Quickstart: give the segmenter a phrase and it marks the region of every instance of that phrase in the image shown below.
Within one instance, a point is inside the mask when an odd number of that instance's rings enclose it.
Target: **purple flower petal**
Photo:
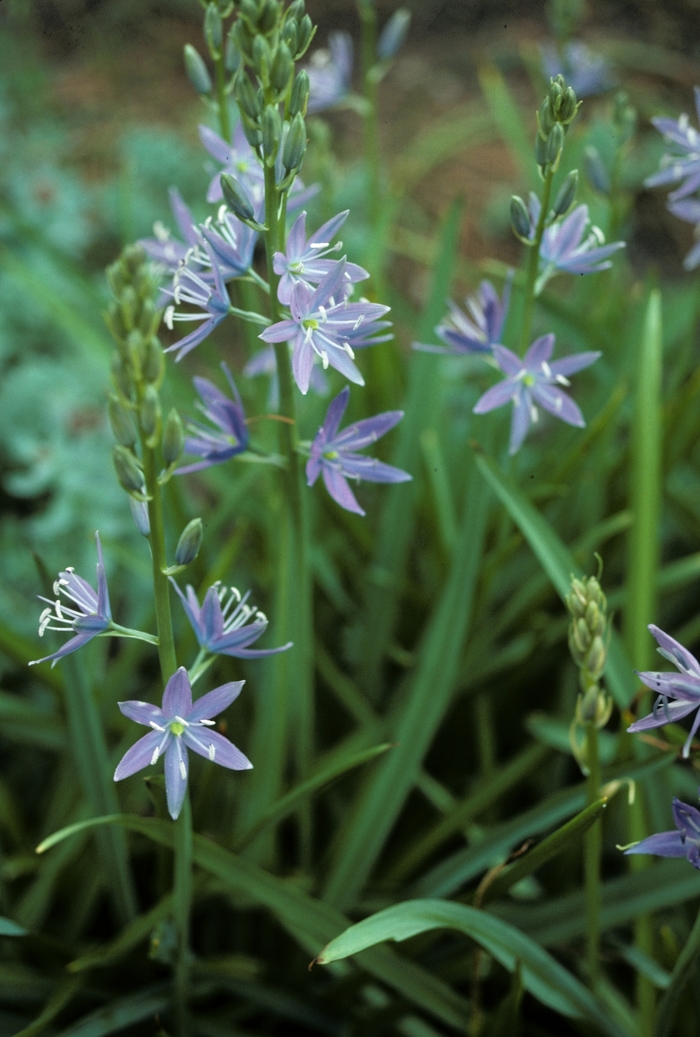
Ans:
[[[519,357],[509,349],[499,344],[495,344],[493,347],[494,356],[501,370],[509,377],[516,377],[523,371],[525,361]]]
[[[151,731],[138,740],[125,754],[115,770],[114,781],[122,780],[152,764],[154,754],[159,747],[167,749],[167,744],[173,737],[169,731],[164,733],[156,731]],[[159,751],[158,756],[162,755]]]
[[[514,384],[511,379],[505,379],[488,390],[482,395],[473,408],[473,413],[482,414],[489,412],[506,404],[517,399],[518,395],[518,386]]]
[[[187,751],[181,737],[172,737],[165,751],[165,772],[166,798],[169,812],[173,820],[177,819],[182,808],[187,788],[187,781],[189,772]]]
[[[653,624],[650,624],[648,628],[656,640],[659,646],[658,650],[663,656],[676,665],[680,671],[700,678],[700,664],[694,655],[672,637]]]
[[[544,409],[567,424],[577,427],[585,427],[585,422],[579,407],[561,390],[554,386],[540,383],[532,386],[530,390],[533,399]]]
[[[663,701],[654,706],[653,711],[645,717],[635,722],[626,729],[633,733],[640,731],[653,729],[669,723],[675,723],[682,719],[698,708],[698,702],[684,701]]]
[[[401,421],[404,415],[404,411],[389,411],[370,418],[361,420],[352,425],[347,427],[339,435],[331,434],[328,437],[334,439],[335,450],[344,449],[358,450],[370,445],[380,438]]]
[[[636,845],[625,850],[625,854],[652,854],[665,857],[686,857],[686,848],[681,833],[677,831],[667,831],[669,832],[658,833],[648,837]]]
[[[192,695],[190,683],[187,671],[184,667],[180,667],[167,682],[163,696],[162,705],[163,713],[169,720],[175,717],[186,718],[192,708]]]
[[[328,465],[324,465],[322,473],[325,486],[332,498],[344,509],[365,516],[365,512],[360,506],[341,471]]]
[[[128,700],[117,703],[122,714],[132,720],[145,726],[153,726],[154,723],[161,727],[165,727],[168,722],[163,713],[162,709],[156,705],[138,700]]]
[[[204,757],[220,765],[233,770],[243,770],[252,769],[253,765],[243,753],[226,738],[215,731],[207,728],[188,728],[184,733],[182,737],[187,747]]]
[[[550,369],[553,375],[569,376],[592,365],[602,354],[597,351],[590,351],[570,355],[550,363]]]
[[[509,452],[512,456],[520,449],[529,429],[531,421],[531,401],[528,393],[522,390],[513,398],[513,407],[509,446]]]
[[[204,695],[195,701],[186,718],[190,722],[205,720],[210,720],[225,710],[239,695],[246,681],[238,681],[225,684]]]
[[[523,359],[522,365],[532,372],[539,372],[543,365],[548,362],[554,349],[555,337],[553,334],[548,334],[537,339],[533,342],[527,351]]]

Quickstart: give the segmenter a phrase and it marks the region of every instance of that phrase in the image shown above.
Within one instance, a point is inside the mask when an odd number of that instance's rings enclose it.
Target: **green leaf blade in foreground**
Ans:
[[[386,940],[402,941],[424,932],[440,928],[455,929],[474,940],[512,973],[520,962],[523,986],[545,1005],[569,1018],[587,1020],[596,1024],[602,1032],[612,1037],[630,1037],[609,1015],[593,995],[546,951],[520,931],[489,914],[465,905],[430,899],[405,902],[380,912],[352,926],[324,948],[316,960],[321,965],[350,956]]]
[[[479,447],[475,445],[477,467],[488,484],[493,490],[528,543],[563,602],[569,590],[571,574],[580,578],[583,574],[582,570],[550,524],[522,492]],[[622,708],[628,707],[636,691],[637,684],[619,636],[613,629],[610,641],[605,679],[618,706]]]

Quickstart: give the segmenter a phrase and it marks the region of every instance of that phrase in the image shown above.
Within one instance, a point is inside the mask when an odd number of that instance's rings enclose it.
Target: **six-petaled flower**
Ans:
[[[218,581],[208,589],[201,607],[193,587],[189,584],[184,595],[175,581],[171,579],[201,648],[212,654],[223,654],[240,658],[258,659],[292,648],[292,641],[280,647],[265,649],[251,649],[247,647],[264,633],[268,625],[267,617],[257,607],[246,604],[250,591],[242,597],[235,587],[228,589]]]
[[[501,299],[489,281],[483,280],[477,293],[469,297],[465,301],[469,316],[462,311],[454,302],[448,301],[449,315],[435,329],[435,334],[446,344],[442,346],[415,343],[413,347],[423,351],[456,354],[481,353],[490,354],[496,344],[500,344],[501,336],[509,305],[512,276],[506,279]]]
[[[663,156],[660,170],[646,179],[644,183],[646,187],[664,186],[680,182],[680,186],[669,195],[669,201],[676,201],[686,197],[700,188],[700,132],[690,125],[688,115],[684,113],[676,120],[662,117],[653,118],[651,123],[660,131],[675,150]],[[700,87],[695,86],[696,110],[700,121]]]
[[[664,857],[685,857],[696,869],[700,869],[700,810],[673,797],[673,816],[678,830],[658,833],[652,835],[625,849],[625,854],[652,854]]]
[[[213,274],[213,284],[208,284],[200,274],[186,266],[179,267],[174,277],[172,289],[163,289],[164,293],[173,298],[174,303],[167,307],[164,317],[165,324],[171,331],[175,321],[194,322],[201,322],[199,327],[189,334],[167,348],[165,352],[177,351],[176,361],[180,360],[205,339],[230,312],[230,301],[216,258],[208,241],[203,247]],[[196,307],[200,312],[196,313],[175,309],[175,304],[179,305],[183,303]]]
[[[493,351],[495,359],[506,378],[483,394],[474,407],[474,413],[482,414],[511,402],[513,406],[509,451],[512,455],[519,450],[532,423],[538,420],[538,405],[556,417],[573,426],[584,427],[585,422],[579,408],[559,387],[569,385],[568,376],[593,364],[602,355],[598,352],[582,352],[549,363],[554,346],[555,336],[551,334],[536,339],[522,359],[505,347],[496,344]]]
[[[620,241],[605,244],[604,236],[598,227],[592,225],[586,234],[589,223],[589,213],[587,204],[575,207],[564,219],[556,221],[546,227],[541,244],[539,260],[539,274],[534,293],[538,295],[549,279],[559,272],[584,275],[600,272],[611,267],[610,255],[625,247],[625,243]],[[540,200],[531,192],[529,202],[530,226],[530,240],[534,241],[535,233],[541,210]]]
[[[309,288],[320,283],[326,275],[330,273],[337,260],[325,258],[331,253],[339,251],[342,246],[341,241],[331,246],[330,241],[338,233],[349,213],[348,209],[328,221],[307,239],[306,234],[306,212],[301,212],[289,232],[284,252],[275,252],[273,262],[274,270],[280,277],[278,292],[279,301],[286,305],[290,303],[292,292],[296,284],[303,283]],[[345,278],[347,286],[370,277],[368,272],[358,265],[345,261]]]
[[[627,731],[635,732],[654,728],[683,719],[691,713],[697,711],[683,749],[683,757],[688,757],[692,740],[700,724],[700,665],[695,657],[677,641],[652,623],[648,628],[658,643],[658,653],[674,664],[679,672],[637,672],[638,676],[645,685],[658,694],[651,713],[631,725]]]
[[[292,369],[299,389],[305,394],[308,390],[314,358],[319,358],[325,369],[330,365],[354,383],[364,385],[364,380],[354,362],[354,350],[351,344],[353,334],[363,329],[365,337],[372,334],[372,325],[388,312],[389,307],[364,301],[348,302],[344,296],[346,260],[336,262],[314,291],[302,282],[296,285],[291,296],[291,317],[276,323],[264,330],[259,337],[269,343],[289,341],[293,348]]]
[[[128,750],[115,770],[114,781],[122,780],[164,758],[166,793],[168,810],[174,820],[179,816],[186,792],[189,772],[188,748],[219,765],[234,770],[252,769],[252,765],[245,755],[225,737],[212,729],[214,723],[212,719],[228,707],[240,694],[244,681],[227,683],[202,696],[193,703],[191,686],[187,672],[183,666],[168,680],[163,694],[161,707],[138,700],[118,702],[119,709],[128,718],[152,729]]]
[[[185,438],[184,452],[202,459],[178,468],[175,474],[183,474],[198,471],[226,461],[248,449],[249,435],[241,398],[227,365],[222,361],[221,366],[229,383],[233,399],[227,396],[206,378],[194,377],[193,382],[202,402],[198,405],[203,414],[217,429],[213,430],[200,422],[190,421],[187,425],[190,435]]]
[[[58,650],[50,655],[28,663],[32,666],[52,659],[52,668],[60,658],[78,649],[99,634],[109,629],[113,625],[102,550],[98,532],[95,536],[97,548],[97,591],[70,567],[60,573],[53,586],[56,597],[55,601],[38,596],[49,605],[41,614],[38,636],[42,637],[47,629],[65,633],[72,631],[76,634]],[[71,602],[70,607],[60,601],[61,596]]]
[[[403,416],[403,411],[386,412],[371,418],[362,420],[337,432],[349,399],[349,389],[347,385],[330,404],[324,422],[312,443],[306,469],[308,486],[312,486],[321,474],[327,489],[333,499],[345,509],[361,515],[365,514],[347,483],[347,479],[386,483],[402,482],[412,479],[411,475],[395,467],[356,452],[377,440],[397,424]]]
[[[312,54],[310,63],[307,67],[310,89],[307,109],[309,113],[316,113],[329,108],[343,101],[350,92],[353,61],[353,48],[352,39],[347,32],[331,32],[328,38],[329,49],[318,49]]]

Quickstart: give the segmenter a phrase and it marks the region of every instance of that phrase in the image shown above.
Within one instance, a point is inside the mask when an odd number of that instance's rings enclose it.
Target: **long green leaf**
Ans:
[[[568,1018],[585,1019],[596,1024],[602,1032],[613,1037],[630,1037],[608,1016],[603,1007],[583,985],[543,949],[523,933],[489,914],[468,906],[437,900],[416,900],[402,903],[375,914],[351,927],[325,947],[317,959],[318,964],[326,964],[350,956],[386,940],[404,940],[424,932],[440,928],[454,929],[468,936],[483,947],[510,972],[514,972],[520,963],[523,986],[544,1004]]]
[[[136,994],[115,1000],[80,1020],[61,1032],[57,1037],[102,1037],[123,1030],[132,1025],[155,1016],[167,1009],[170,1003],[170,993],[169,984],[160,983],[146,988]]]
[[[464,640],[469,629],[488,513],[488,496],[479,485],[478,477],[472,465],[466,482],[466,497],[461,527],[449,577],[419,649],[418,661],[405,698],[401,700],[393,719],[391,734],[398,745],[375,770],[361,792],[340,839],[323,897],[340,908],[352,904],[368,878],[415,782],[424,758],[449,706],[455,687]]]
[[[433,421],[440,371],[435,356],[428,353],[414,352],[410,360],[408,392],[405,406],[406,416],[399,427],[396,448],[392,461],[397,466],[413,474],[415,482],[412,491],[402,487],[387,488],[378,541],[365,607],[366,615],[362,670],[360,684],[375,701],[378,697],[381,664],[392,633],[412,535],[420,470],[420,436],[424,428]],[[429,299],[418,330],[418,337],[424,342],[434,336],[434,328],[444,314],[454,265],[463,205],[457,200],[448,210],[442,228],[438,258],[433,275]]]
[[[227,851],[199,835],[195,835],[193,841],[193,857],[195,864],[217,877],[229,888],[243,894],[272,911],[305,949],[314,943],[311,953],[317,954],[322,946],[348,926],[347,918],[330,906],[310,896],[293,884],[269,873],[251,861]],[[467,1002],[442,981],[408,959],[385,948],[375,948],[362,955],[358,962],[364,970],[399,993],[403,997],[447,1024],[458,1027],[463,1026],[467,1011]],[[68,826],[44,840],[36,849],[42,853],[66,839],[96,826],[116,824],[145,836],[166,847],[173,848],[173,826],[165,821],[141,818],[129,815],[111,815],[81,822]]]
[[[476,448],[476,463],[485,480],[499,498],[529,544],[563,602],[569,590],[571,575],[582,577],[582,570],[550,524],[537,510],[522,492],[504,474],[493,461]],[[617,704],[622,708],[627,708],[637,689],[632,667],[628,661],[619,636],[613,630],[610,643],[606,671],[606,679]]]
[[[137,917],[124,928],[115,940],[70,962],[67,967],[70,972],[75,973],[81,972],[94,968],[107,966],[120,959],[130,952],[150,935],[157,923],[168,917],[172,910],[172,893],[165,896],[148,912]]]
[[[14,1037],[36,1037],[44,1031],[61,1011],[77,994],[82,984],[82,977],[71,977],[63,981],[52,994],[43,1010],[34,1022],[16,1033]]]

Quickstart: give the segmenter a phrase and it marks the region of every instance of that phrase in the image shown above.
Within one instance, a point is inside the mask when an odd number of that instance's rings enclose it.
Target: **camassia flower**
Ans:
[[[570,385],[567,377],[593,364],[601,356],[600,352],[585,352],[572,355],[549,363],[556,336],[550,334],[537,339],[522,359],[502,345],[494,345],[494,357],[506,378],[483,394],[474,407],[474,413],[483,414],[511,402],[513,407],[509,452],[514,455],[523,443],[531,424],[538,420],[537,405],[570,425],[584,428],[585,422],[579,408],[559,387]]]
[[[349,389],[347,385],[330,404],[323,424],[312,443],[306,469],[308,486],[312,486],[321,474],[328,491],[333,498],[342,508],[365,516],[365,511],[361,508],[347,482],[347,478],[384,483],[402,482],[413,479],[411,475],[397,468],[357,452],[377,440],[397,424],[403,416],[403,411],[386,412],[371,418],[362,420],[337,432],[349,399]]]
[[[609,257],[626,245],[621,241],[604,244],[604,236],[598,227],[592,226],[586,234],[589,221],[588,205],[579,205],[563,219],[556,221],[545,229],[540,250],[539,276],[534,290],[538,295],[549,279],[559,272],[583,275],[595,273],[610,268],[612,264]],[[535,193],[530,193],[529,208],[531,225],[530,240],[534,240],[541,207],[540,202]]]
[[[436,335],[444,342],[446,346],[428,345],[415,342],[413,347],[422,351],[445,353],[460,355],[471,353],[491,353],[494,346],[499,343],[508,310],[512,280],[512,275],[506,280],[501,300],[491,283],[486,280],[482,281],[477,294],[468,297],[465,301],[469,316],[450,300],[448,301],[449,315],[435,329]]]
[[[203,414],[218,430],[211,429],[199,422],[189,421],[187,427],[190,435],[185,438],[184,453],[201,457],[201,460],[178,468],[176,474],[183,474],[201,470],[226,461],[247,449],[249,437],[241,398],[227,365],[222,361],[221,366],[229,383],[233,398],[227,396],[206,378],[194,377],[193,382],[202,402],[198,405]]]
[[[240,694],[244,681],[230,682],[215,689],[193,702],[191,685],[185,668],[181,666],[167,682],[160,707],[138,700],[118,702],[119,709],[128,718],[152,729],[128,750],[115,770],[114,781],[122,780],[155,763],[164,755],[166,794],[168,810],[174,820],[179,816],[186,793],[189,769],[188,749],[220,765],[233,770],[252,769],[252,764],[242,752],[226,738],[212,729],[215,723],[212,719],[228,707]]]
[[[38,636],[42,637],[47,629],[66,633],[72,631],[76,634],[57,651],[46,657],[31,661],[29,666],[52,660],[52,668],[60,658],[78,649],[96,636],[112,626],[112,618],[102,550],[98,532],[95,536],[97,548],[97,591],[70,567],[60,573],[53,586],[56,601],[38,596],[49,605],[41,614]],[[60,595],[71,602],[71,607],[61,603]]]
[[[700,810],[673,797],[673,815],[677,830],[653,834],[623,851],[627,854],[652,854],[664,857],[686,857],[695,868],[700,870]]]
[[[363,385],[364,381],[354,362],[354,351],[350,343],[353,335],[361,329],[369,329],[364,337],[372,334],[372,325],[388,312],[389,307],[364,301],[348,302],[344,293],[346,262],[344,258],[333,265],[314,292],[302,282],[296,285],[290,298],[291,318],[280,321],[265,329],[259,337],[269,343],[286,341],[291,343],[293,348],[292,366],[295,379],[303,395],[308,391],[314,357],[318,357],[325,368],[332,366],[352,382]]]
[[[681,182],[679,187],[669,195],[669,201],[676,201],[694,193],[700,186],[700,133],[690,125],[688,115],[684,112],[677,120],[659,117],[652,119],[652,123],[671,145],[674,150],[663,156],[660,170],[645,180],[644,185],[648,187],[664,186]],[[700,121],[700,88],[695,86],[695,95],[696,110]]]
[[[188,584],[185,596],[171,576],[171,581],[178,595],[201,648],[212,654],[224,654],[235,657],[252,659],[265,657],[292,648],[292,642],[276,648],[266,649],[249,649],[248,646],[259,638],[268,626],[267,616],[255,607],[247,604],[250,590],[242,597],[234,586],[229,590],[218,581],[207,591],[201,607],[193,587]]]
[[[683,749],[683,757],[688,758],[692,741],[700,723],[700,665],[695,657],[677,641],[651,623],[648,628],[658,643],[658,652],[675,665],[679,673],[669,672],[638,672],[639,679],[649,688],[658,694],[651,713],[631,725],[627,731],[634,732],[651,729],[680,720],[697,710],[691,729]]]
[[[307,112],[316,113],[334,106],[346,98],[350,91],[353,62],[353,46],[351,36],[346,32],[331,32],[328,37],[329,49],[317,49],[311,56],[310,64],[306,68],[309,78],[310,89]]]
[[[210,245],[206,242],[203,247],[213,274],[213,284],[207,284],[201,275],[186,266],[180,266],[174,277],[172,289],[163,289],[165,294],[172,297],[176,305],[183,303],[199,308],[199,313],[176,310],[172,303],[165,309],[164,322],[171,331],[175,321],[193,322],[201,322],[198,328],[166,349],[165,352],[177,351],[176,361],[180,360],[205,339],[213,330],[230,313],[230,300],[217,262]]]
[[[154,225],[154,238],[142,239],[138,242],[152,259],[169,273],[174,274],[180,265],[185,261],[190,249],[197,246],[201,239],[193,215],[176,188],[170,188],[169,193],[171,208],[184,242],[173,239],[170,232],[159,222]]]
[[[330,245],[332,238],[337,234],[350,212],[346,210],[325,223],[307,239],[306,234],[306,212],[300,213],[289,232],[284,252],[275,252],[273,259],[274,272],[281,276],[278,288],[278,300],[285,305],[289,305],[294,287],[300,282],[309,287],[319,284],[332,269],[337,261],[325,257],[334,252],[338,252],[342,247],[342,242]],[[358,265],[345,261],[345,276],[347,285],[369,278],[369,273]]]

